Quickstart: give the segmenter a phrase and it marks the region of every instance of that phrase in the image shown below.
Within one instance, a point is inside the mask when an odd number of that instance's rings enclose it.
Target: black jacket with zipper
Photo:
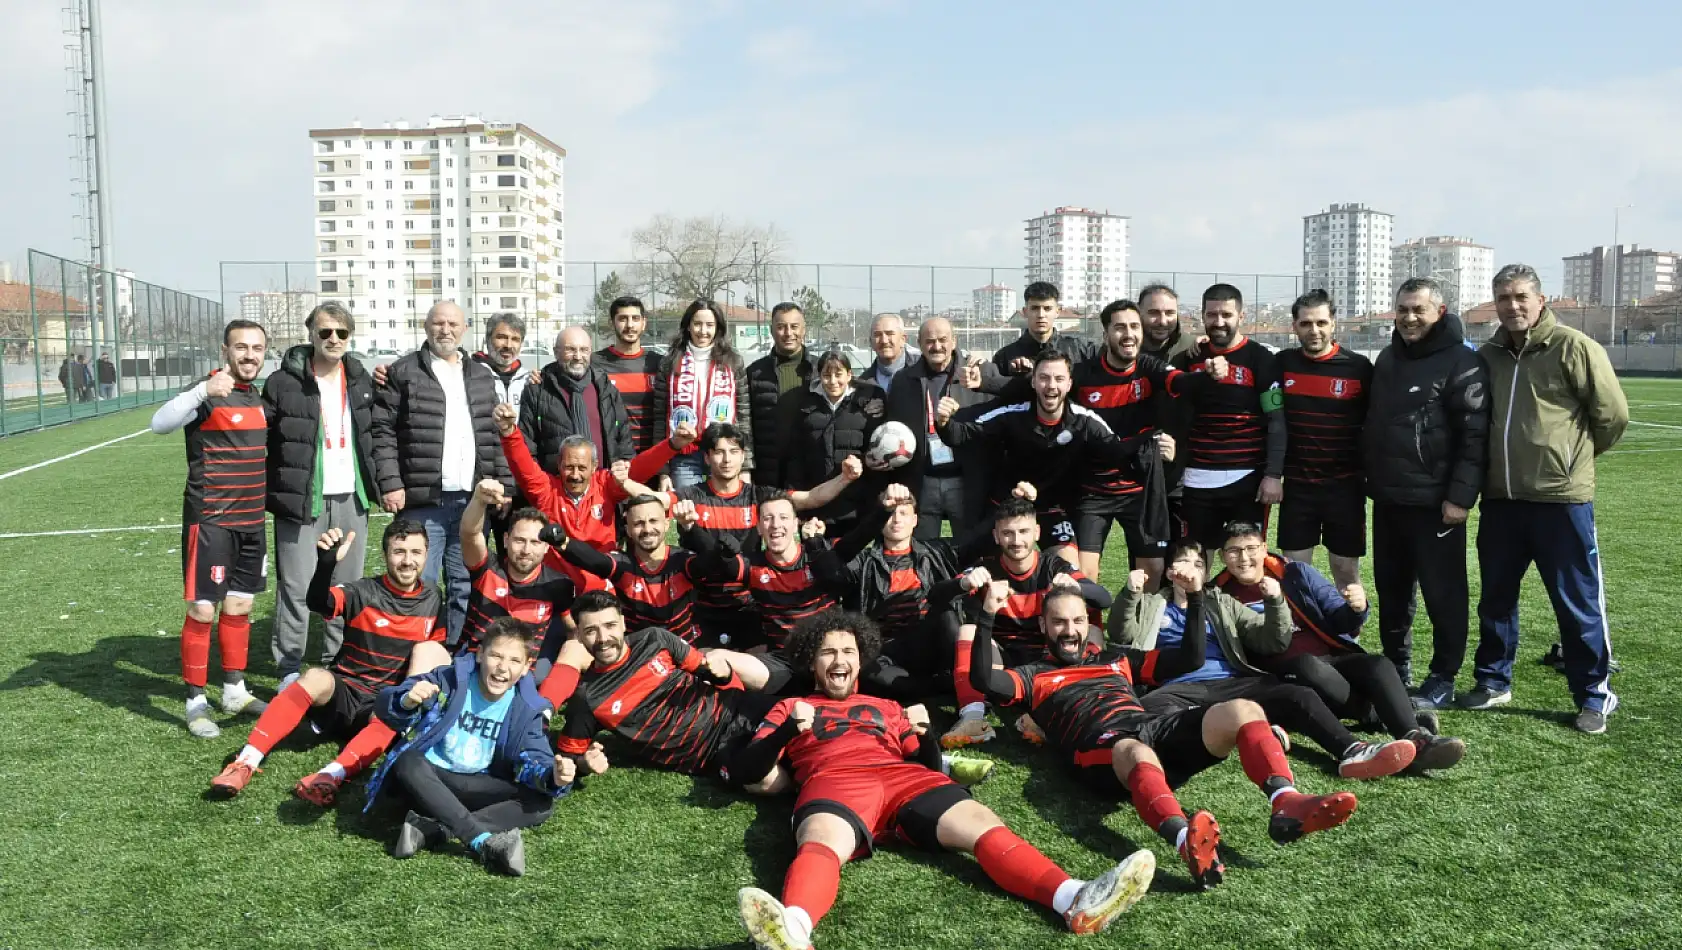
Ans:
[[[1392,341],[1375,360],[1368,411],[1362,433],[1364,466],[1369,495],[1378,503],[1434,507],[1446,500],[1468,510],[1476,503],[1484,478],[1490,406],[1487,368],[1477,353],[1465,346],[1460,317],[1446,313],[1418,343],[1408,344],[1394,331]]]
[[[576,432],[563,388],[564,368],[556,361],[541,368],[541,385],[526,387],[520,408],[519,426],[536,461],[551,474],[558,474],[560,445],[565,439],[577,433],[590,438],[591,432]],[[605,445],[597,445],[599,465],[605,469],[613,461],[633,458],[635,454],[633,436],[628,414],[620,394],[605,371],[592,364],[588,370],[590,382],[594,385]]]
[[[267,472],[267,510],[279,518],[298,523],[313,522],[317,456],[322,442],[320,390],[311,365],[313,345],[303,344],[290,347],[283,355],[278,370],[265,379],[262,396],[268,421]],[[372,418],[374,403],[372,375],[355,359],[346,355],[341,364],[352,421],[352,437],[362,484],[370,505],[378,504]]]
[[[372,430],[378,491],[381,495],[401,489],[406,492],[405,508],[435,505],[441,500],[443,444],[445,428],[446,397],[431,365],[437,360],[426,345],[389,365],[386,386],[375,388]],[[492,373],[462,352],[460,358],[476,452],[474,483],[485,478],[497,478],[511,497],[516,489],[501,449],[500,435],[492,415],[499,399]]]
[[[832,408],[816,379],[805,388],[788,392],[782,399],[793,404],[791,429],[788,439],[788,455],[784,465],[785,480],[792,489],[809,490],[835,476],[848,455],[863,458],[872,433],[885,419],[886,395],[876,384],[854,379],[842,402]],[[861,506],[887,483],[883,475],[866,470],[865,476],[847,486],[834,502],[808,513],[832,525],[853,523]]]
[[[796,401],[783,399],[786,394],[781,391],[777,369],[780,357],[773,351],[749,364],[745,372],[749,395],[750,428],[753,435],[754,480],[757,484],[769,487],[787,487],[784,443],[788,438]],[[801,384],[789,393],[798,392],[811,382],[814,371],[814,360],[810,350],[803,347],[796,360],[796,371]]]

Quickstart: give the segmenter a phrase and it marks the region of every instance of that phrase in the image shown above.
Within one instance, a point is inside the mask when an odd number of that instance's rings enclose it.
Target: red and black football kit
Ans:
[[[877,845],[899,837],[924,848],[939,848],[934,831],[939,819],[949,808],[971,796],[942,772],[939,742],[918,735],[899,704],[891,700],[856,694],[840,701],[821,695],[782,699],[767,715],[750,744],[740,751],[733,767],[745,782],[760,781],[780,759],[787,760],[800,787],[792,820],[796,828],[810,814],[829,813],[848,821],[858,837],[857,857],[867,857]],[[801,733],[791,717],[796,701],[810,703],[815,713],[811,729]]]
[[[265,521],[267,454],[267,426],[260,392],[251,385],[238,383],[226,397],[206,397],[184,429],[188,471],[184,495],[182,550],[185,600],[216,604],[230,594],[252,596],[267,588]]]
[[[639,630],[646,627],[659,627],[671,631],[687,643],[696,644],[702,632],[693,617],[696,592],[704,586],[704,579],[693,551],[668,546],[666,556],[660,561],[645,565],[632,553],[615,551],[604,554],[587,545],[569,541],[560,552],[567,561],[594,576],[608,581],[617,593],[628,629]]]
[[[1008,665],[1021,665],[1037,658],[1044,652],[1044,637],[1039,625],[1044,596],[1052,587],[1053,578],[1063,573],[1079,583],[1082,594],[1089,606],[1105,609],[1113,603],[1109,592],[1084,576],[1079,568],[1060,557],[1035,550],[1029,568],[1020,573],[1010,570],[996,554],[979,562],[995,580],[1006,580],[1011,590],[1008,600],[992,621],[993,638],[997,641]],[[979,623],[981,616],[979,596],[971,596],[964,601],[968,622]]]
[[[665,628],[646,628],[626,634],[626,654],[611,667],[592,667],[583,672],[565,708],[565,723],[556,747],[561,754],[577,756],[585,753],[600,730],[610,730],[628,741],[637,755],[652,765],[688,774],[713,774],[729,782],[728,761],[751,737],[760,717],[775,699],[741,690],[737,680],[719,681],[713,677],[702,656]]]
[[[622,353],[614,344],[595,351],[592,357],[592,366],[603,370],[620,395],[626,410],[631,429],[634,451],[639,453],[649,449],[655,442],[655,429],[652,422],[654,380],[659,371],[660,356],[646,347],[640,347],[637,353],[629,355]]]
[[[1279,512],[1278,545],[1285,550],[1307,550],[1323,542],[1333,554],[1355,558],[1366,554],[1366,519],[1361,440],[1373,370],[1372,361],[1335,343],[1325,355],[1313,358],[1297,347],[1277,353],[1289,450],[1284,463],[1284,496]]]
[[[707,532],[692,530],[683,534],[684,544],[694,551],[709,582],[722,581],[744,587],[757,605],[761,624],[757,640],[779,649],[801,621],[825,610],[837,607],[839,603],[831,585],[834,569],[815,573],[812,561],[819,557],[834,558],[828,542],[822,538],[806,539],[801,543],[793,560],[784,564],[761,547],[737,554],[732,542],[722,542]],[[740,647],[744,641],[740,634],[734,642]]]
[[[758,514],[755,492],[750,484],[740,481],[736,490],[728,495],[716,493],[708,479],[700,483],[667,493],[671,502],[689,501],[694,503],[699,519],[695,530],[705,532],[715,538],[728,538],[734,540],[738,550],[747,550],[759,544],[757,532]],[[745,586],[739,583],[725,581],[705,584],[698,590],[695,605],[695,620],[708,642],[728,644],[740,637],[755,638],[759,627],[756,605]]]
[[[1284,477],[1286,436],[1275,356],[1265,346],[1247,338],[1227,350],[1206,343],[1176,357],[1173,365],[1189,372],[1204,370],[1209,356],[1225,356],[1229,369],[1227,377],[1187,395],[1193,415],[1185,445],[1177,454],[1187,458],[1181,509],[1191,538],[1213,550],[1224,543],[1224,525],[1232,521],[1267,522],[1267,506],[1256,500],[1262,477]]]
[[[1172,785],[1177,786],[1219,760],[1208,752],[1200,736],[1205,707],[1158,712],[1148,710],[1138,697],[1137,686],[1152,686],[1201,667],[1205,650],[1197,638],[1188,637],[1173,650],[1139,650],[1116,646],[1104,650],[1090,643],[1079,660],[1068,664],[1044,649],[1036,660],[1000,670],[993,668],[995,656],[991,643],[993,618],[980,617],[969,663],[971,685],[997,706],[1019,706],[1032,715],[1052,746],[1070,757],[1070,762],[1091,782],[1109,792],[1121,789],[1111,766],[1111,748],[1122,739],[1135,738],[1156,750]],[[1202,629],[1203,594],[1188,597],[1187,613],[1189,629]]]
[[[403,591],[394,586],[386,575],[335,586],[330,583],[336,561],[334,550],[321,551],[307,596],[308,607],[326,619],[344,618],[344,639],[340,652],[329,669],[336,685],[328,703],[310,708],[308,716],[326,735],[349,737],[367,723],[379,690],[399,684],[406,678],[411,650],[421,642],[444,643],[446,630],[439,622],[441,601],[436,588],[421,584],[412,591]]]
[[[457,653],[476,652],[485,631],[491,622],[501,617],[512,617],[530,626],[535,634],[534,655],[552,659],[560,644],[545,637],[552,623],[569,610],[578,590],[570,576],[554,568],[545,560],[528,578],[514,579],[501,555],[489,556],[478,565],[469,565],[470,591],[466,617]],[[547,641],[551,649],[545,653],[544,646]]]

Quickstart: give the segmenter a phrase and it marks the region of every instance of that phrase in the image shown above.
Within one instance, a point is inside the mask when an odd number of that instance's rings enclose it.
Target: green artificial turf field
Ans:
[[[205,784],[242,743],[251,718],[225,722],[220,740],[196,741],[184,732],[179,682],[181,437],[143,434],[0,482],[0,948],[75,947],[699,948],[743,945],[734,905],[737,888],[752,883],[777,892],[791,849],[788,800],[747,801],[690,778],[618,766],[560,804],[552,820],[526,838],[530,871],[522,880],[495,878],[456,854],[424,854],[401,864],[386,854],[401,812],[389,805],[363,817],[360,786],[349,786],[336,810],[322,813],[291,798],[291,783],[329,759],[333,748],[282,745],[247,792],[232,803],[203,800]],[[969,858],[891,850],[844,870],[840,902],[818,930],[819,948],[1024,948],[1045,946],[1306,948],[1459,947],[1653,948],[1682,946],[1682,738],[1682,704],[1665,684],[1682,657],[1673,602],[1682,512],[1670,492],[1682,467],[1682,381],[1627,380],[1636,425],[1601,466],[1599,522],[1623,703],[1604,737],[1581,736],[1566,726],[1573,711],[1562,677],[1533,663],[1553,634],[1546,598],[1533,576],[1524,591],[1525,640],[1513,704],[1493,712],[1443,714],[1444,731],[1469,741],[1468,760],[1443,776],[1355,786],[1331,776],[1327,757],[1300,745],[1292,760],[1304,791],[1357,790],[1361,808],[1347,826],[1281,849],[1265,837],[1266,803],[1233,761],[1195,778],[1181,799],[1217,814],[1229,849],[1227,883],[1211,893],[1192,893],[1179,860],[1124,807],[1093,797],[1007,727],[982,751],[1000,766],[977,796],[1076,876],[1092,876],[1139,845],[1154,849],[1161,864],[1152,894],[1106,936],[1071,938],[1050,913],[1001,895]],[[0,440],[0,475],[143,429],[146,410]],[[259,600],[253,632],[253,687],[266,698],[275,686],[267,645],[272,592]],[[1121,583],[1121,557],[1108,558],[1104,582]],[[163,529],[14,536],[152,525]],[[1459,685],[1470,688],[1470,656]]]

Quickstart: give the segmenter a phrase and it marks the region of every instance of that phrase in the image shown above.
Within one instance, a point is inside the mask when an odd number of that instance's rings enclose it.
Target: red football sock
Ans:
[[[1238,729],[1236,745],[1242,766],[1248,778],[1265,792],[1271,793],[1282,785],[1294,785],[1294,778],[1284,753],[1268,722],[1264,720],[1255,720],[1246,723]]]
[[[217,634],[222,664],[224,672],[243,672],[247,666],[250,628],[251,624],[249,615],[231,615],[223,612],[217,624]]]
[[[567,664],[558,664],[553,666],[549,674],[540,685],[538,691],[543,698],[549,701],[558,712],[574,692],[581,673],[577,668]]]
[[[390,747],[396,736],[395,731],[381,720],[374,718],[354,736],[334,760],[345,770],[347,776],[354,775],[367,765],[377,759]]]
[[[1004,890],[1018,897],[1052,908],[1056,890],[1071,877],[1048,858],[1009,829],[1001,825],[988,831],[977,840],[974,853],[985,873]]]
[[[841,863],[835,852],[825,845],[813,841],[801,845],[785,876],[783,891],[783,902],[786,907],[798,907],[806,913],[814,926],[832,907],[838,893]]]
[[[183,679],[187,685],[202,688],[206,685],[212,623],[195,620],[190,616],[185,619],[181,635],[181,658]]]
[[[986,702],[979,691],[974,688],[970,681],[972,643],[961,639],[956,646],[953,676],[957,707],[960,711],[967,705]]]
[[[294,682],[272,700],[264,712],[260,715],[249,736],[247,742],[265,756],[299,724],[311,706],[311,698],[300,682]]]
[[[1151,763],[1137,763],[1129,774],[1127,784],[1133,805],[1141,819],[1153,830],[1159,830],[1163,823],[1173,818],[1186,818],[1183,810],[1170,788],[1163,771],[1159,766]]]

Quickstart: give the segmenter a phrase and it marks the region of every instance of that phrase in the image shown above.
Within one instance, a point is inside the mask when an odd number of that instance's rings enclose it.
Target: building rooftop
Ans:
[[[1479,248],[1487,250],[1492,249],[1487,246],[1479,244],[1468,238],[1449,236],[1429,236],[1417,238],[1408,239],[1399,244],[1393,246],[1393,249],[1427,246],[1461,246]]]
[[[565,158],[566,150],[523,123],[488,122],[473,116],[455,117],[458,124],[448,125],[431,123],[447,121],[435,116],[430,118],[427,127],[411,128],[407,121],[397,120],[377,129],[365,129],[359,121],[347,128],[313,129],[308,132],[311,138],[341,138],[397,136],[402,137],[435,137],[441,134],[505,134],[517,132],[527,136]]]

